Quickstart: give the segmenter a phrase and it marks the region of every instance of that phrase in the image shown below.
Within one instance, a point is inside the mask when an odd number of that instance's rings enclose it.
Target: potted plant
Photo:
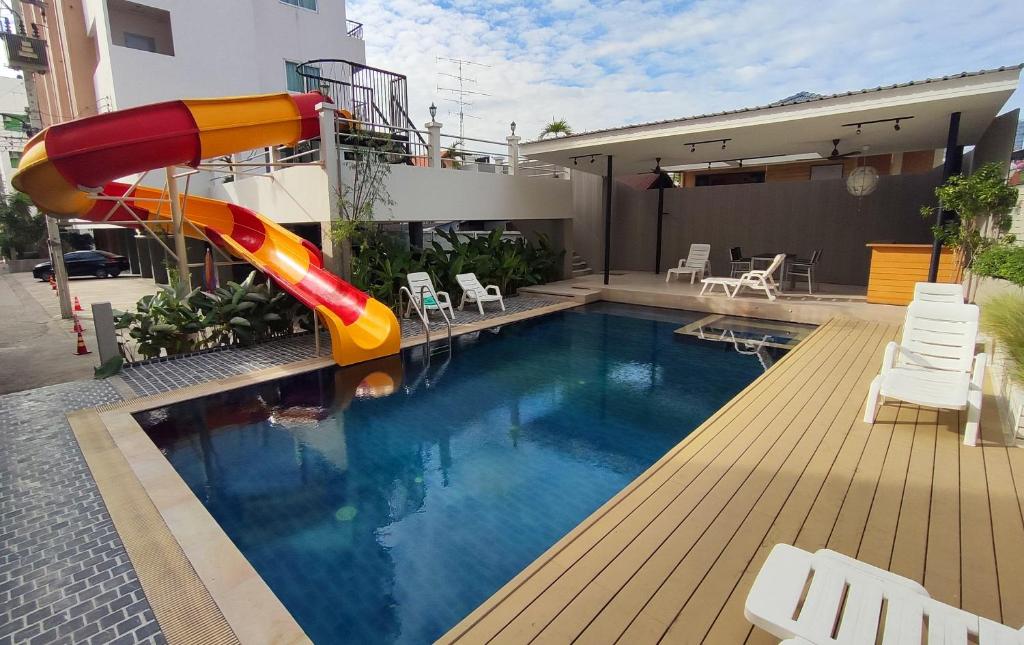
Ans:
[[[975,259],[989,248],[998,245],[1012,244],[1015,240],[1006,234],[1011,222],[1010,214],[1018,199],[1017,190],[1006,183],[1007,174],[1005,165],[993,162],[983,166],[969,175],[954,175],[934,190],[939,203],[939,207],[925,206],[920,209],[923,217],[932,217],[937,209],[955,212],[957,217],[933,228],[934,235],[947,247],[953,249],[958,265],[962,270],[971,271]],[[967,290],[972,302],[976,285],[973,274],[969,273]]]

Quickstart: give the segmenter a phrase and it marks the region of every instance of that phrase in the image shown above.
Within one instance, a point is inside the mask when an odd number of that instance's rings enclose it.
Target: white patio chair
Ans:
[[[463,292],[459,307],[460,312],[468,301],[471,303],[475,302],[478,307],[480,315],[484,315],[483,303],[488,302],[497,302],[500,306],[502,311],[505,311],[505,306],[503,302],[503,298],[498,287],[494,285],[489,285],[485,288],[480,282],[474,273],[457,274],[456,279]]]
[[[455,317],[449,294],[443,291],[436,291],[429,275],[425,272],[415,272],[407,275],[407,280],[412,298],[403,315],[408,316],[414,303],[422,309],[425,317],[429,318],[427,311],[434,310],[441,312],[442,316],[446,316],[444,309],[447,309],[453,321]]]
[[[914,301],[909,305],[900,343],[890,342],[886,348],[880,374],[872,381],[866,403],[864,422],[874,423],[879,405],[889,398],[932,408],[967,410],[964,443],[973,447],[977,443],[982,401],[982,386],[987,357],[985,353],[974,354],[978,331],[979,310],[976,305],[956,304]]]
[[[926,590],[914,581],[826,549],[812,553],[784,544],[776,544],[755,579],[745,603],[744,614],[751,623],[787,642],[818,645],[854,644],[879,642],[883,645],[914,643],[974,644],[985,645],[1024,643],[1024,633],[930,598]]]
[[[706,273],[710,275],[710,258],[711,246],[708,244],[691,244],[689,250],[686,260],[680,259],[677,267],[668,269],[666,273],[666,282],[668,282],[673,275],[680,276],[689,273],[691,285],[698,277],[702,279]]]
[[[728,297],[734,298],[743,287],[764,291],[769,300],[773,301],[780,292],[773,276],[785,259],[785,254],[777,254],[766,269],[748,271],[738,278],[714,277],[702,279],[702,289],[700,295],[704,295],[709,288],[713,291],[714,286],[720,285]]]
[[[914,295],[913,301],[934,302],[957,304],[963,304],[965,300],[963,285],[959,283],[941,283],[919,282],[915,284]]]

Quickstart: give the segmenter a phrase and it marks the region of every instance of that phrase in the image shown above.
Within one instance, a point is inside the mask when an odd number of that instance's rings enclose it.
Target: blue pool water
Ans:
[[[672,332],[698,315],[628,307],[588,306],[457,339],[450,360],[446,352],[432,356],[428,367],[418,348],[388,360],[341,369],[331,368],[138,414],[138,418],[171,463],[310,636],[319,643],[425,643],[440,636],[643,471],[763,371],[757,356],[739,354],[730,344],[703,341]]]

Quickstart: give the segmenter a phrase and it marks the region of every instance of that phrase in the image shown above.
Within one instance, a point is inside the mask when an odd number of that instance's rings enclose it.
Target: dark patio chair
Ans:
[[[787,271],[787,277],[795,283],[798,277],[804,279],[807,283],[808,293],[813,295],[813,281],[814,271],[821,258],[822,253],[822,249],[815,249],[812,253],[810,259],[794,259],[790,264]]]
[[[736,277],[751,270],[751,258],[747,257],[743,257],[741,247],[732,247],[730,250],[730,277]]]

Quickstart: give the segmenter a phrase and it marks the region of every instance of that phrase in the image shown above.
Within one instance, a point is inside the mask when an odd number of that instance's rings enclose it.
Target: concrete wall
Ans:
[[[994,119],[990,124],[972,152],[971,157],[972,161],[971,170],[975,170],[987,163],[996,162],[1003,164],[1008,164],[1013,149],[1020,110],[1016,109]]]
[[[842,180],[708,187],[666,190],[662,271],[684,257],[691,242],[712,244],[712,271],[717,275],[728,275],[729,247],[741,246],[746,254],[768,252],[790,252],[806,257],[817,247],[824,251],[817,278],[824,282],[865,286],[868,277],[869,253],[865,245],[869,241],[928,242],[932,239],[928,224],[918,214],[921,205],[933,202],[933,190],[940,178],[938,171],[923,175],[882,176],[875,193],[859,199],[849,195]],[[612,269],[652,271],[655,252],[657,191],[637,191],[617,183],[615,188],[612,233]],[[574,179],[575,248],[596,270],[603,269],[603,220],[600,195],[600,177]]]
[[[549,178],[531,178],[397,165],[392,166],[388,188],[395,207],[382,209],[376,216],[379,221],[513,220],[564,219],[572,217],[571,182]],[[317,166],[298,166],[275,171],[272,180],[265,176],[246,177],[214,188],[214,197],[229,200],[262,213],[281,223],[305,223],[327,221],[330,216],[326,173]]]

